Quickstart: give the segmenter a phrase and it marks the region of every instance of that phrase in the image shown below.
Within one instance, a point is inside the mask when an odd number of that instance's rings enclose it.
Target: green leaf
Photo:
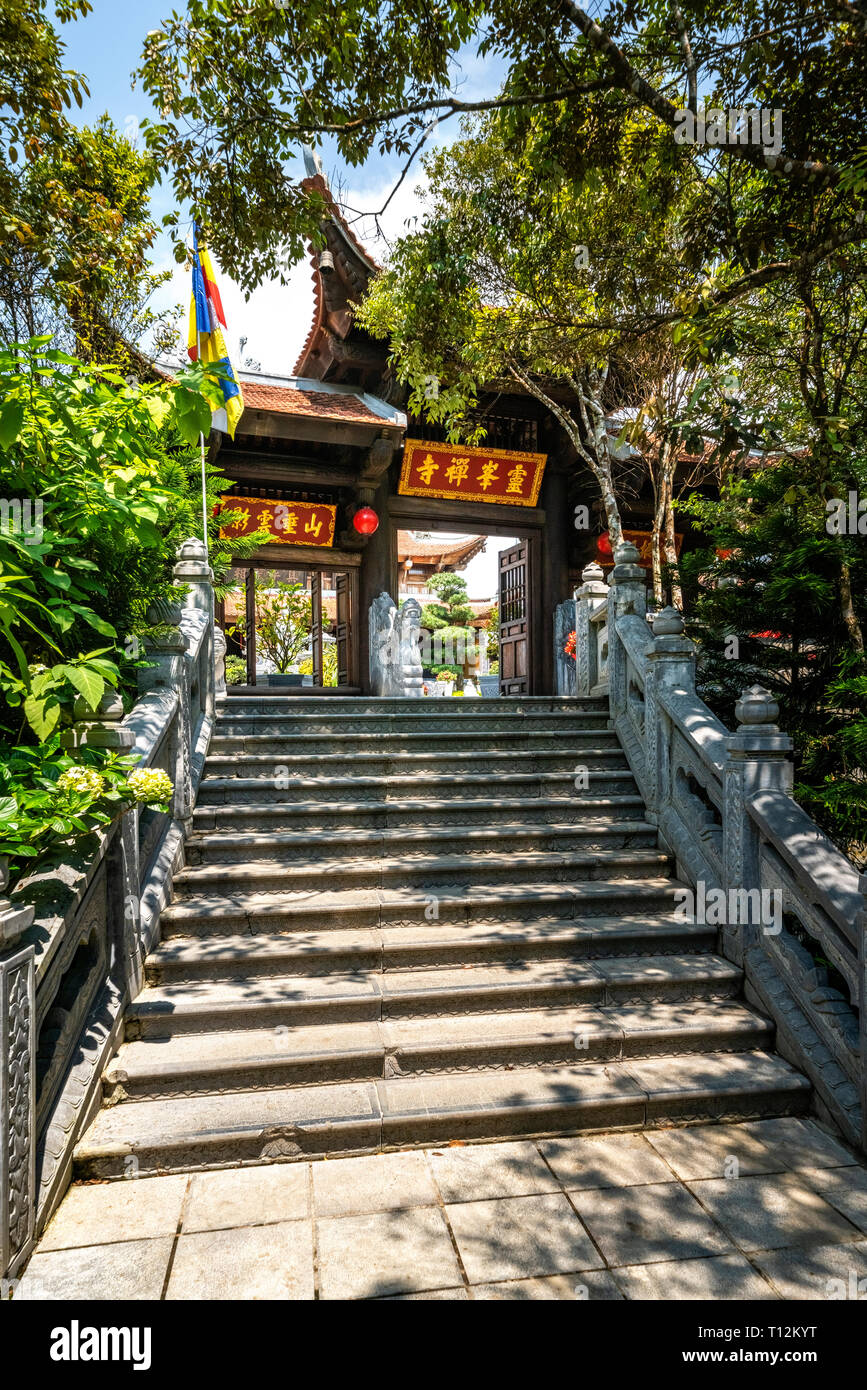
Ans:
[[[0,407],[0,446],[7,448],[16,440],[23,424],[24,418],[24,404],[14,400],[7,400]]]
[[[42,742],[46,740],[56,726],[60,718],[61,710],[59,702],[51,698],[44,700],[30,695],[24,702],[25,715],[31,727]]]
[[[82,666],[65,666],[63,670],[67,678],[89,705],[92,710],[96,709],[105,691],[105,681],[102,676],[92,669]]]

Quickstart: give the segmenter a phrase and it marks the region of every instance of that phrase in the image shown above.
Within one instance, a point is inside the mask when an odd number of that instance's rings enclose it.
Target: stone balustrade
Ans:
[[[89,745],[137,754],[140,767],[162,769],[175,786],[168,814],[133,804],[97,836],[87,850],[75,847],[60,865],[28,876],[6,897],[8,872],[0,859],[0,1278],[14,1278],[69,1184],[74,1146],[101,1101],[101,1074],[120,1037],[125,1006],[142,988],[144,959],[156,941],[160,913],[171,897],[173,875],[180,866],[215,715],[215,659],[226,651],[223,636],[214,626],[212,577],[202,541],[189,540],[180,548],[174,582],[188,587],[183,604],[156,604],[148,615],[155,635],[143,643],[148,666],[140,671],[140,697],[125,718],[120,697],[109,691],[95,712],[78,700],[67,746]]]
[[[586,568],[576,595],[577,694],[607,693],[612,721],[662,843],[675,856],[679,878],[695,890],[695,905],[715,903],[704,920],[719,927],[721,951],[745,970],[746,995],[777,1023],[777,1050],[811,1079],[818,1108],[852,1141],[867,1149],[867,883],[792,798],[791,740],[776,725],[778,707],[768,692],[756,686],[744,692],[736,708],[738,729],[729,732],[695,691],[696,650],[677,611],[666,607],[647,622],[645,576],[634,545],[620,545],[607,588],[596,565]]]

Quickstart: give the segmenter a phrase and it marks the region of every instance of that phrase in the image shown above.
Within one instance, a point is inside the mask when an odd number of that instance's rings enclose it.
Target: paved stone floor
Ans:
[[[530,1299],[867,1299],[867,1168],[812,1120],[788,1119],[545,1140],[446,1146],[372,1155],[73,1186],[49,1225],[15,1296],[38,1299]]]

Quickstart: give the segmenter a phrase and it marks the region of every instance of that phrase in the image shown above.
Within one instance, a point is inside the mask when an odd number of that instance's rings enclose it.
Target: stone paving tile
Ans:
[[[16,1297],[39,1301],[62,1300],[158,1300],[161,1296],[174,1238],[168,1237],[43,1252],[39,1250],[30,1261]]]
[[[310,1221],[292,1221],[237,1229],[197,1232],[179,1237],[166,1297],[170,1300],[312,1300],[314,1291],[312,1227]]]
[[[459,1146],[428,1150],[427,1155],[434,1178],[445,1204],[558,1191],[559,1185],[531,1141]]]
[[[571,1196],[582,1218],[611,1266],[628,1265],[659,1261],[671,1261],[721,1253],[732,1253],[732,1245],[688,1191],[675,1181],[663,1184],[642,1185],[575,1192]]]
[[[617,1268],[613,1274],[628,1300],[656,1301],[721,1300],[772,1300],[779,1297],[770,1286],[753,1268],[742,1254],[720,1255],[672,1262],[666,1261]]]
[[[839,1243],[857,1239],[860,1233],[854,1225],[841,1215],[795,1173],[781,1173],[776,1175],[692,1181],[688,1187],[744,1251],[762,1250],[797,1245]]]
[[[472,1296],[476,1301],[493,1301],[565,1300],[572,1301],[623,1301],[623,1297],[610,1274],[603,1270],[595,1271],[583,1271],[579,1274],[551,1276],[472,1286]]]
[[[863,1232],[867,1234],[867,1170],[859,1166],[836,1169],[812,1170],[802,1170],[799,1176]]]
[[[422,1152],[411,1151],[321,1161],[313,1164],[314,1200],[318,1219],[437,1204],[437,1195]]]
[[[640,1183],[669,1182],[672,1176],[669,1168],[648,1144],[643,1135],[628,1133],[597,1138],[580,1137],[540,1142],[539,1148],[558,1177],[567,1188],[574,1189],[629,1186]]]
[[[470,1284],[480,1284],[509,1279],[518,1279],[602,1267],[604,1262],[588,1237],[565,1195],[560,1192],[447,1205],[446,1210]]]
[[[787,1248],[755,1254],[753,1258],[758,1267],[769,1277],[784,1299],[835,1300],[854,1300],[867,1302],[867,1242],[860,1241],[856,1243]]]
[[[858,1161],[840,1142],[822,1130],[813,1120],[790,1117],[780,1117],[750,1123],[745,1127],[765,1145],[775,1152],[785,1167],[795,1170],[851,1165]]]
[[[681,1179],[686,1180],[729,1176],[735,1169],[731,1159],[737,1159],[737,1172],[741,1175],[780,1171],[784,1167],[778,1154],[761,1142],[751,1125],[738,1124],[704,1125],[679,1129],[648,1131],[647,1140]]]
[[[40,1251],[46,1251],[114,1242],[142,1240],[160,1236],[174,1236],[178,1230],[184,1196],[189,1183],[189,1176],[185,1174],[71,1186],[40,1241]]]
[[[326,1219],[318,1222],[318,1240],[321,1298],[326,1299],[373,1298],[391,1294],[455,1288],[463,1283],[448,1230],[438,1207],[412,1207],[399,1210]]]
[[[308,1165],[302,1162],[232,1169],[196,1174],[192,1178],[183,1224],[184,1233],[289,1221],[309,1217],[309,1184]]]

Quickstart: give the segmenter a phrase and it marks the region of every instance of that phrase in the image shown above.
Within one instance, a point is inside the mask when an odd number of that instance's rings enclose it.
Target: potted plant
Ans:
[[[272,662],[276,672],[268,676],[268,684],[302,685],[302,674],[289,670],[307,646],[312,618],[312,607],[309,593],[298,583],[277,582],[273,574],[266,583],[256,581],[256,623],[257,651]]]

